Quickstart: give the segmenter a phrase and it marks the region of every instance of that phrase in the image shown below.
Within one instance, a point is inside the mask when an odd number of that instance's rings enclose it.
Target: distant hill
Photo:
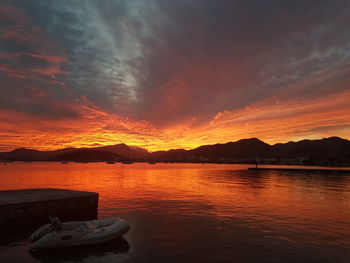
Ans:
[[[127,159],[115,153],[107,151],[103,151],[94,149],[80,149],[75,151],[71,152],[62,153],[51,157],[50,160],[53,161],[66,161],[85,162],[89,162],[108,161],[123,161]]]
[[[266,156],[272,157],[274,151],[271,146],[255,138],[250,139],[246,139],[240,140],[236,142],[229,142],[224,144],[206,145],[190,150],[186,150],[180,149],[161,152],[156,152],[151,154],[152,158],[169,160],[176,159],[196,159],[200,158],[204,159],[227,158],[232,158],[255,157],[255,156],[268,157]]]
[[[116,144],[116,145],[97,147],[93,149],[107,151],[111,152],[116,153],[124,157],[134,159],[143,159],[148,157],[149,153],[149,152],[142,148],[133,146],[129,146],[125,144],[121,143],[123,144]]]
[[[76,151],[78,149],[72,148],[67,148],[58,150],[50,151],[40,151],[31,149],[23,148],[19,148],[9,152],[1,152],[0,155],[0,159],[7,160],[19,160],[26,161],[45,160],[50,158],[50,157],[65,153],[72,152]]]
[[[13,151],[0,153],[0,157],[1,159],[12,160],[32,160],[39,159],[45,156],[45,153],[40,151],[29,149],[23,148],[19,148],[14,150]]]
[[[316,163],[317,159],[326,162],[330,162],[337,163],[341,162],[350,163],[350,141],[337,137],[331,137],[318,140],[304,140],[296,142],[280,143],[274,145],[270,145],[256,138],[244,139],[234,142],[229,142],[224,144],[204,145],[191,150],[178,149],[174,149],[166,151],[149,152],[139,147],[131,146],[124,144],[120,144],[90,148],[68,148],[52,151],[39,151],[25,148],[21,148],[8,152],[0,153],[0,160],[45,161],[111,161],[109,160],[121,161],[129,159],[136,161],[142,161],[189,162],[251,162],[259,159],[272,162],[282,162],[279,160],[292,159],[304,160],[305,165],[309,160],[309,164]]]
[[[219,156],[223,158],[228,158],[232,157],[239,158],[256,157],[254,156],[265,157],[272,157],[278,154],[275,149],[271,146],[256,138],[246,139],[240,140],[236,142],[230,142],[225,144],[221,144],[202,146],[192,150],[188,151],[188,154],[192,154],[198,156],[198,155],[206,157],[214,157]]]
[[[230,162],[239,162],[252,161],[262,159],[278,162],[282,159],[298,159],[302,160],[313,159],[345,159],[345,161],[350,160],[350,141],[336,137],[331,137],[319,140],[304,140],[297,142],[289,142],[284,144],[280,143],[274,145],[270,145],[256,138],[245,139],[234,142],[229,142],[224,144],[206,145],[190,150],[184,150],[182,149],[156,152],[150,154],[151,159],[162,161],[178,161],[201,162],[215,162],[219,161]]]
[[[290,142],[283,144],[275,144],[273,147],[279,151],[281,157],[287,157],[291,158],[297,156],[311,156],[319,158],[328,158],[345,157],[350,156],[350,141],[337,137],[329,137],[331,138],[326,138],[318,140],[304,140],[297,142]]]
[[[147,158],[154,160],[173,160],[181,158],[187,153],[187,151],[183,149],[171,149],[173,150],[163,151],[158,151],[150,153],[149,157]]]
[[[130,147],[125,144],[118,144],[116,145],[106,146],[91,148],[67,148],[51,151],[40,151],[31,149],[23,148],[19,148],[9,152],[0,152],[0,160],[19,161],[74,161],[79,159],[79,154],[83,156],[86,161],[94,159],[98,159],[102,161],[107,161],[116,158],[117,160],[138,159],[145,159],[149,156],[149,152],[139,147]],[[99,153],[101,156],[97,157]]]

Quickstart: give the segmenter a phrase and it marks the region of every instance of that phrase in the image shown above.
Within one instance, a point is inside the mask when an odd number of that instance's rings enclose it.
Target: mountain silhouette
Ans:
[[[119,144],[107,146],[103,146],[94,148],[94,149],[99,150],[112,152],[122,156],[126,158],[136,159],[140,159],[147,158],[149,154],[149,152],[142,148],[134,146],[129,146],[123,143],[121,144]]]
[[[350,155],[350,141],[337,137],[329,137],[331,138],[326,138],[318,140],[304,140],[297,142],[290,142],[283,144],[277,144],[273,146],[279,150],[282,157],[287,157],[291,158],[295,156],[310,156],[320,158],[327,158],[346,157]]]
[[[251,161],[261,159],[296,159],[294,158],[316,160],[342,160],[346,162],[350,160],[350,141],[337,137],[332,137],[316,140],[304,140],[296,142],[280,143],[274,145],[270,145],[256,138],[244,139],[234,142],[230,142],[222,144],[204,145],[191,150],[175,149],[164,151],[149,152],[142,148],[134,146],[129,146],[123,143],[109,146],[102,146],[91,148],[68,148],[52,151],[40,151],[31,149],[21,148],[8,152],[4,152],[0,153],[0,160],[17,161],[15,160],[26,161],[112,161],[121,161],[129,159],[143,161],[151,161],[190,162],[211,162],[224,161],[230,162]]]
[[[350,141],[337,137],[331,137],[319,140],[304,140],[297,142],[280,143],[274,145],[270,145],[256,138],[244,139],[234,142],[230,142],[223,144],[206,145],[190,150],[177,150],[163,151],[151,153],[151,158],[160,161],[191,161],[202,162],[224,160],[235,162],[250,160],[251,161],[262,159],[274,159],[279,160],[282,158],[297,159],[295,158],[304,159],[325,159],[344,158],[349,161],[350,157]]]
[[[95,149],[81,149],[71,152],[62,153],[51,157],[50,160],[53,161],[66,161],[85,162],[89,162],[108,161],[122,161],[126,160],[126,158],[122,156],[112,152],[108,151],[103,151]]]

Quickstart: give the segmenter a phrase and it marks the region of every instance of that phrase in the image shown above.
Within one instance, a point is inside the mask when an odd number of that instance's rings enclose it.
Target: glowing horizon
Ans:
[[[271,0],[265,1],[263,8],[258,0],[248,4],[244,1],[181,1],[163,2],[155,0],[145,2],[137,0],[75,3],[71,1],[52,3],[45,1],[3,0],[0,5],[0,17],[3,27],[0,31],[0,152],[22,147],[43,150],[51,150],[69,147],[91,147],[123,143],[153,151],[183,148],[190,149],[203,145],[221,143],[255,137],[269,144],[335,136],[350,140],[350,36],[344,25],[349,22],[350,3],[343,1],[306,3],[302,1],[287,1],[280,3]]]

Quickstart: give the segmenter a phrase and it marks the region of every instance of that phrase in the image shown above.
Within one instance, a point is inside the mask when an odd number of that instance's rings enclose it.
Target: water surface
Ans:
[[[29,245],[24,236],[0,238],[0,262],[172,262],[350,262],[350,176],[274,171],[259,172],[246,170],[248,165],[178,164],[134,164],[130,165],[95,163],[82,164],[40,163],[18,163],[5,164],[0,166],[0,189],[48,188],[53,187],[100,192],[99,217],[117,216],[126,219],[131,225],[131,231],[121,240],[88,249],[81,248],[58,253],[40,254],[30,254],[28,250]]]

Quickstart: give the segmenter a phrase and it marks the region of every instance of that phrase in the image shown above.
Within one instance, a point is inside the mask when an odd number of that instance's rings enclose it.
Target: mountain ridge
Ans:
[[[242,139],[234,142],[220,143],[208,145],[203,145],[190,150],[180,149],[173,149],[165,151],[161,151],[149,152],[141,147],[133,146],[129,146],[123,143],[112,145],[87,148],[65,148],[52,151],[42,151],[24,148],[19,148],[9,152],[0,152],[0,160],[25,161],[52,161],[63,160],[61,156],[71,156],[72,161],[79,159],[76,152],[84,153],[85,161],[94,160],[101,160],[111,161],[112,159],[118,161],[128,159],[138,161],[168,161],[172,162],[176,161],[183,162],[232,162],[261,160],[286,159],[325,159],[350,159],[350,141],[339,137],[334,136],[326,138],[313,140],[307,139],[295,142],[279,143],[271,145],[262,141],[257,138]],[[102,158],[96,158],[99,153]],[[65,161],[71,160],[67,157]],[[114,155],[108,154],[113,153]]]

